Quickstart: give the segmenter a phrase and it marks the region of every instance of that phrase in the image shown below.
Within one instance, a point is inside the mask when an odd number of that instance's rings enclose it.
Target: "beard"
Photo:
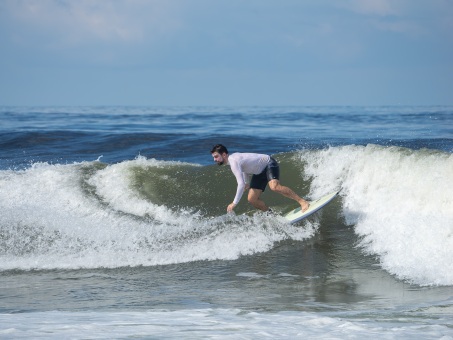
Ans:
[[[222,157],[218,157],[218,160],[217,158],[216,163],[220,166],[224,164],[225,162],[225,161],[224,157],[220,156]]]

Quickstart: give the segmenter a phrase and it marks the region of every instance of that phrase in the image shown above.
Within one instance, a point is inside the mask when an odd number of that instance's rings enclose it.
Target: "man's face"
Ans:
[[[222,155],[217,152],[213,152],[215,153],[212,153],[212,156],[214,160],[219,166],[224,164],[225,160],[224,157],[225,153]]]

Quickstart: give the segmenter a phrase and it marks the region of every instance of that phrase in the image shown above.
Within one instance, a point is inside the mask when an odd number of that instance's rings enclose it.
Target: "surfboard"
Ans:
[[[301,206],[289,212],[283,216],[286,219],[292,224],[296,223],[318,211],[334,199],[339,192],[335,192],[324,196],[318,199],[313,201],[309,201],[310,206],[308,210],[304,212],[301,212]]]

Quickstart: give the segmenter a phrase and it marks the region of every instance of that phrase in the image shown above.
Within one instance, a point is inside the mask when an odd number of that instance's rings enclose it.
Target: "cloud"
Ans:
[[[361,14],[375,15],[382,16],[396,15],[399,11],[397,10],[396,5],[399,1],[391,0],[351,0],[343,2],[343,5],[351,10]]]
[[[412,37],[425,37],[431,35],[438,35],[442,30],[441,25],[447,27],[453,13],[453,4],[447,0],[431,0],[428,2],[424,0],[346,0],[337,5],[337,6],[356,14],[363,20],[379,31],[401,34]]]
[[[387,31],[391,32],[404,34],[416,36],[419,36],[427,32],[422,26],[410,21],[398,21],[394,22],[382,21],[375,21],[374,24],[375,27],[383,31]]]
[[[138,43],[161,36],[178,28],[178,23],[174,18],[175,8],[170,1],[142,0],[127,0],[105,1],[79,0],[75,1],[67,0],[4,0],[2,5],[4,13],[13,18],[11,30],[17,39],[37,35],[46,39],[49,44],[67,47],[90,43]]]
[[[382,25],[381,28],[385,30],[389,30],[397,32],[414,32],[415,24],[417,22],[420,26],[428,24],[436,28],[438,27],[437,23],[439,22],[443,25],[449,26],[453,21],[452,17],[453,13],[453,3],[449,0],[432,0],[428,1],[422,0],[346,0],[335,5],[336,6],[364,16],[382,20],[391,18],[395,21],[405,21],[400,25]],[[410,19],[412,23],[408,24]]]

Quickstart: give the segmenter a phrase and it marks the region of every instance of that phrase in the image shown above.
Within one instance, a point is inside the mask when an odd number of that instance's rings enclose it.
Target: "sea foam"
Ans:
[[[359,246],[367,253],[377,255],[383,268],[400,278],[421,285],[453,285],[453,198],[451,189],[453,188],[453,155],[427,149],[416,151],[404,148],[369,145],[367,146],[355,146],[333,147],[318,151],[300,151],[299,156],[304,164],[305,177],[312,179],[311,193],[316,196],[341,188],[344,216],[347,222],[355,226],[356,233],[362,237]]]
[[[25,170],[15,171],[0,171],[0,208],[2,212],[0,216],[0,270],[19,269],[47,269],[112,268],[127,266],[150,266],[204,260],[232,260],[244,255],[249,255],[270,250],[275,243],[288,238],[299,240],[313,236],[316,227],[298,228],[263,214],[248,216],[225,215],[212,218],[204,217],[189,210],[175,209],[154,203],[140,194],[134,187],[132,181],[134,172],[138,168],[150,171],[165,166],[172,168],[173,163],[141,158],[109,165],[101,164],[97,161],[69,164],[58,164],[38,163]]]

